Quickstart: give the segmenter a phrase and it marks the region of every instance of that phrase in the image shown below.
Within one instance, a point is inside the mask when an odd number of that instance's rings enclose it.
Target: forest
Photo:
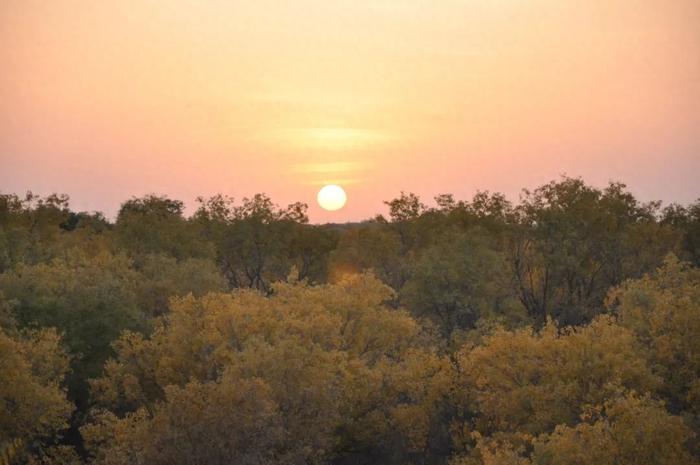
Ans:
[[[189,215],[182,201],[156,194],[125,200],[113,221],[98,213],[74,212],[66,195],[0,194],[0,464],[94,465],[322,465],[398,464],[431,465],[682,465],[700,464],[700,201],[687,205],[641,202],[620,182],[597,188],[578,178],[562,177],[510,199],[498,193],[480,192],[465,201],[445,193],[428,202],[409,192],[385,202],[386,213],[359,223],[311,225],[304,203],[279,206],[263,193],[239,200],[222,195],[199,199]]]

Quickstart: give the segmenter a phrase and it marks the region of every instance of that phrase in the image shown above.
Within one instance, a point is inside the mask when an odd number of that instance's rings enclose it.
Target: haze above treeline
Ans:
[[[627,181],[639,199],[693,202],[700,168],[700,32],[700,1],[620,0],[441,1],[405,0],[400,1],[194,2],[190,0],[156,0],[134,3],[105,0],[86,7],[71,0],[35,1],[3,1],[0,10],[0,182],[5,192],[70,193],[76,210],[102,210],[111,219],[127,196],[157,192],[190,202],[198,195],[227,194],[240,198],[263,190],[281,204],[306,201],[312,223],[357,221],[371,216],[403,188],[427,198],[445,191],[464,199],[483,189],[502,192],[515,201],[521,186],[537,186],[563,173],[578,176],[601,188],[612,178]],[[341,216],[327,214],[311,202],[323,184],[342,184],[351,200]]]

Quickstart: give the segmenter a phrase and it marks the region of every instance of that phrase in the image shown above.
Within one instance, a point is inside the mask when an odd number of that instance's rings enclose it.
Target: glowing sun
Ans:
[[[331,211],[339,210],[346,204],[347,198],[346,194],[342,187],[332,184],[331,185],[327,185],[320,189],[317,195],[317,200],[320,207],[326,210]]]

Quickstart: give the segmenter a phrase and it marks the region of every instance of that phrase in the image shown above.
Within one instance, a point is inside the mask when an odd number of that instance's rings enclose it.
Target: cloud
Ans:
[[[293,168],[295,172],[303,173],[324,174],[333,174],[355,172],[368,169],[368,163],[356,161],[336,161],[332,162],[318,162],[298,164]]]

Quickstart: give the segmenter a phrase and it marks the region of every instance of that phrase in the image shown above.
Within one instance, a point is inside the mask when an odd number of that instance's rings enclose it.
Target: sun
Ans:
[[[332,185],[327,185],[320,189],[317,195],[317,201],[321,208],[330,211],[335,211],[341,209],[346,204],[347,198],[346,194],[343,188],[337,185],[331,184]]]

